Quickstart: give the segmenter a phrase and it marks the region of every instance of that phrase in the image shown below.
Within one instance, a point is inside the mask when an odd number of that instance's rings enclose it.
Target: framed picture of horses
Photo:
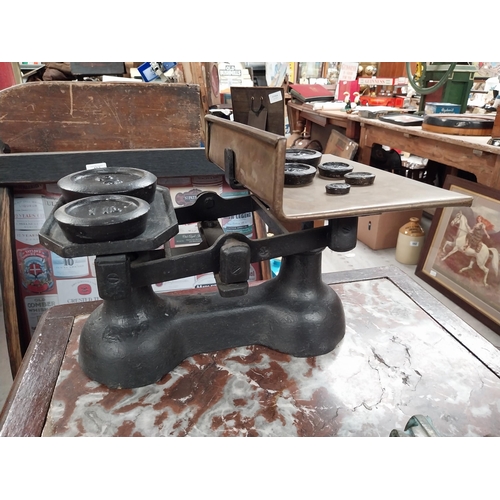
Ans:
[[[443,188],[469,195],[473,197],[472,207],[449,207],[436,210],[415,271],[415,274],[500,335],[500,279],[499,264],[500,242],[500,191],[449,174],[445,180]]]

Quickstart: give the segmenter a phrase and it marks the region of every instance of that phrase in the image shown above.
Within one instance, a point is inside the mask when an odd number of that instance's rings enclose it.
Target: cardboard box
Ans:
[[[461,105],[452,103],[427,102],[425,103],[424,114],[434,114],[449,113],[460,114],[461,109]]]
[[[347,137],[343,134],[335,130],[332,130],[328,139],[328,141],[323,150],[323,154],[332,154],[344,158],[352,160],[356,153],[358,148],[358,144]]]
[[[376,250],[396,247],[399,229],[412,217],[422,218],[422,210],[412,210],[410,211],[385,213],[377,215],[359,217],[358,222],[358,232],[357,236],[358,240],[362,242],[372,249]]]

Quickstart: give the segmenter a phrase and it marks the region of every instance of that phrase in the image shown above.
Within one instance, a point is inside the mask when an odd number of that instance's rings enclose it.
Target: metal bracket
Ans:
[[[245,186],[238,182],[235,177],[235,155],[233,150],[226,148],[224,151],[225,176],[226,182],[229,184],[231,188],[236,189],[245,189]]]

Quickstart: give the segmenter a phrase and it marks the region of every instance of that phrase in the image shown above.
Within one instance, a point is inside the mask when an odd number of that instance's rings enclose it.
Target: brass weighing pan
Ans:
[[[226,172],[227,157],[233,158],[234,177],[237,181],[268,206],[273,215],[281,221],[306,221],[344,217],[371,215],[387,212],[454,206],[472,206],[472,197],[440,188],[353,161],[327,154],[323,155],[321,163],[339,161],[353,166],[353,172],[368,172],[376,175],[374,184],[366,186],[352,186],[348,195],[338,197],[326,194],[326,185],[332,183],[332,179],[321,179],[317,174],[311,184],[297,187],[287,187],[284,182],[285,168],[286,138],[257,128],[213,116],[208,114],[205,118],[206,126],[206,157]],[[337,182],[345,182],[341,179]]]

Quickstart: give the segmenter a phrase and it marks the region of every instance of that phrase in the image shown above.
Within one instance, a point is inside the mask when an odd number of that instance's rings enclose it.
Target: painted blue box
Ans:
[[[432,114],[451,113],[460,114],[461,110],[461,105],[452,103],[428,102],[425,103],[424,114]]]
[[[148,82],[158,79],[159,77],[153,70],[151,67],[151,63],[145,62],[137,68],[142,77],[143,81]],[[161,62],[162,68],[161,68],[164,73],[175,66],[178,63],[174,62]]]

